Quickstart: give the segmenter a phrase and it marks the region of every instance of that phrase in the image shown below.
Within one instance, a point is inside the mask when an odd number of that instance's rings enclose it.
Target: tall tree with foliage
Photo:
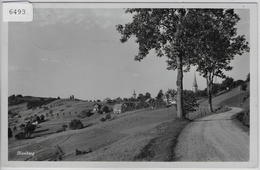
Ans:
[[[135,58],[136,61],[140,61],[146,57],[152,49],[154,50],[157,56],[160,57],[164,56],[168,57],[167,63],[168,65],[167,69],[172,70],[177,70],[177,79],[176,83],[177,87],[177,117],[181,118],[185,117],[185,112],[183,108],[183,71],[189,71],[190,65],[190,58],[192,57],[193,47],[196,43],[193,38],[194,30],[197,25],[193,22],[198,22],[193,19],[196,14],[196,9],[172,9],[168,8],[164,9],[149,9],[147,8],[143,9],[137,8],[139,9],[126,9],[125,13],[129,13],[133,14],[133,21],[127,24],[123,25],[117,25],[117,29],[121,35],[121,42],[124,43],[133,36],[137,38],[135,42],[139,44],[139,51]]]
[[[225,78],[224,71],[229,71],[233,69],[230,65],[231,60],[233,60],[236,55],[242,55],[244,51],[249,52],[249,48],[244,35],[237,35],[237,30],[236,25],[240,19],[233,9],[206,9],[198,12],[197,19],[199,22],[199,29],[201,30],[196,37],[198,42],[198,46],[194,50],[195,56],[197,60],[192,63],[197,65],[197,70],[202,76],[206,78],[207,86],[209,111],[213,112],[212,103],[212,95],[213,81],[215,77]]]
[[[222,81],[222,85],[226,88],[229,87],[227,88],[231,88],[234,81],[235,80],[231,77],[226,77],[225,80]]]

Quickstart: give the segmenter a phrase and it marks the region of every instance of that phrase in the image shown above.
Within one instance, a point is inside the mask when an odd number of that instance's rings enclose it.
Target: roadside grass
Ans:
[[[241,108],[249,107],[249,103],[250,93],[249,91],[245,92],[244,92],[239,95],[239,94],[236,95],[232,97],[226,99],[219,103],[218,105],[225,105],[231,107],[243,107]],[[240,104],[241,102],[241,106]]]
[[[21,148],[18,147],[21,141],[12,141],[10,146],[13,146],[8,155],[9,159],[19,160],[16,154],[19,149],[27,150],[35,152],[35,156],[26,158],[28,160],[55,160],[57,155],[61,154],[57,148],[59,146],[64,152],[62,161],[132,161],[141,162],[143,161],[166,162],[175,160],[175,145],[177,144],[179,135],[184,128],[191,120],[184,120],[176,119],[176,116],[170,114],[174,108],[166,109],[151,110],[147,109],[116,115],[117,119],[113,120],[113,122],[108,121],[101,124],[98,118],[105,115],[95,114],[88,118],[82,119],[84,125],[89,124],[97,123],[99,128],[90,133],[84,129],[75,134],[76,131],[69,130],[60,134],[53,134],[48,138],[42,138],[52,133],[53,133],[64,124],[68,124],[71,119],[76,117],[84,108],[83,106],[87,103],[89,108],[92,108],[92,103],[86,102],[79,102],[75,103],[69,100],[67,101],[58,100],[53,103],[57,106],[52,106],[53,114],[56,115],[57,113],[61,114],[59,110],[64,109],[66,113],[64,116],[60,115],[61,118],[57,119],[57,118],[41,123],[39,128],[36,130],[40,132],[32,135],[34,137],[41,137],[35,142],[36,139],[30,139],[34,143],[30,144],[23,144]],[[229,108],[226,106],[237,106],[238,102],[238,95],[233,94],[233,95],[228,98],[228,93],[223,94],[222,100],[214,107],[215,113],[225,112]],[[247,119],[249,123],[249,92],[244,92],[241,95],[242,107],[248,108]],[[74,155],[75,148],[84,150],[89,148],[90,147],[95,151],[86,155]],[[245,119],[246,114],[240,115],[243,113],[236,115],[238,120]],[[214,113],[206,113],[204,108],[199,115],[199,117]],[[29,111],[24,110],[20,122],[29,112]],[[169,116],[166,122],[160,124],[161,121],[166,121],[165,116]],[[71,105],[69,108],[65,107],[67,105]],[[47,134],[44,130],[48,129]],[[201,107],[206,108],[203,104]],[[144,124],[148,126],[143,127]]]
[[[150,130],[140,132],[126,137],[121,140],[114,143],[106,147],[100,149],[93,153],[88,154],[70,158],[69,161],[133,161],[137,162],[148,161],[158,161],[162,162],[168,161],[172,161],[175,157],[174,153],[174,149],[177,142],[178,137],[182,130],[190,121],[188,120],[183,120],[175,119],[172,121],[166,122],[161,124]]]
[[[200,106],[200,107],[196,109],[196,111],[188,113],[187,118],[188,116],[188,119],[192,120],[205,116],[214,114],[221,113],[231,110],[231,108],[227,106],[221,105],[217,106],[213,106],[213,108],[214,112],[210,112],[208,109],[208,107]]]
[[[246,127],[242,129],[248,129],[250,126],[250,91],[245,91],[247,92],[244,92],[239,95],[239,94],[235,96],[228,98],[227,99],[222,101],[220,104],[225,104],[226,106],[233,107],[241,107],[243,110],[243,112],[236,114],[233,118],[237,119],[239,121]]]
[[[162,162],[161,161],[165,162],[172,161],[175,159],[175,155],[174,150],[176,145],[178,141],[178,137],[183,129],[190,121],[186,119],[182,120],[178,119],[176,119],[171,122],[167,122],[160,125],[155,128],[149,132],[150,135],[155,137],[141,150],[141,152],[137,155],[133,157],[134,161],[153,161],[157,162],[158,161]]]

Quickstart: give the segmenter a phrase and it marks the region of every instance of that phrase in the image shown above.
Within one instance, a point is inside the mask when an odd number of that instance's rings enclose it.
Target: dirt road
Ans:
[[[196,119],[187,126],[185,128],[179,136],[175,151],[176,161],[234,161],[249,161],[249,136],[248,132],[237,126],[231,116],[241,111],[243,109],[233,107],[231,111],[226,112],[212,115],[197,119]]]

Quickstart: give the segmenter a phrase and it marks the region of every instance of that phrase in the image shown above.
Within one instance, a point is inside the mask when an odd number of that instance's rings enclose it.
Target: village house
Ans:
[[[113,112],[117,114],[123,113],[123,112],[127,111],[127,106],[124,102],[123,104],[115,104],[113,108]]]
[[[93,112],[95,113],[100,111],[101,109],[101,105],[97,103],[96,102],[93,106]]]

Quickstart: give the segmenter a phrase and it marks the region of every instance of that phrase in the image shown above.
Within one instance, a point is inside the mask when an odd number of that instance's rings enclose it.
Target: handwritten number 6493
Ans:
[[[14,15],[25,15],[26,12],[25,9],[10,9],[9,12],[9,14]]]

